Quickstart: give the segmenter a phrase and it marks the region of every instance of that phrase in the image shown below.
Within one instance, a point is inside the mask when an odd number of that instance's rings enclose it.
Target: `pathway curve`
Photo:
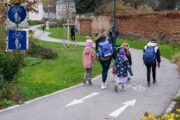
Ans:
[[[177,92],[180,87],[180,81],[176,66],[167,60],[163,58],[162,59],[161,69],[157,69],[157,79],[158,83],[147,88],[146,85],[146,69],[143,64],[142,57],[142,51],[133,49],[131,49],[132,56],[133,62],[132,68],[134,72],[134,75],[131,80],[127,85],[127,89],[125,93],[120,91],[117,93],[114,92],[114,86],[112,82],[113,76],[110,70],[107,81],[108,89],[104,90],[100,90],[101,80],[101,76],[97,77],[93,82],[93,86],[85,86],[81,84],[69,89],[62,90],[50,95],[28,102],[25,104],[18,107],[0,112],[0,120],[139,120],[143,116],[145,111],[153,111],[157,114],[162,114],[171,102],[171,98],[175,96]],[[55,41],[58,39],[51,39],[46,36],[39,39],[48,39],[48,41]],[[59,40],[57,42],[61,42]]]

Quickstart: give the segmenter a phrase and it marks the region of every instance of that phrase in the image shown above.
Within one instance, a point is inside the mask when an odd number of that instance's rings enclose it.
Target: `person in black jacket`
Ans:
[[[71,40],[74,41],[75,41],[75,37],[76,29],[74,25],[72,25],[71,28]]]
[[[155,54],[155,60],[154,64],[149,64],[145,63],[145,64],[147,68],[147,86],[150,87],[151,83],[150,84],[150,79],[151,67],[152,69],[153,83],[154,84],[157,82],[156,77],[156,60],[158,63],[158,68],[160,68],[161,57],[160,56],[160,51],[156,43],[154,42],[156,41],[153,37],[149,42],[144,48],[144,51],[143,55],[144,63],[145,61],[145,57],[144,59],[145,53],[148,47],[153,47],[155,51],[156,56]]]
[[[106,83],[107,76],[109,68],[111,62],[112,56],[109,57],[103,60],[99,58],[99,60],[103,70],[102,73],[102,84],[101,89],[106,89],[107,87],[105,83]],[[98,54],[99,43],[106,40],[107,36],[105,30],[103,29],[100,36],[99,37],[96,41],[96,51]],[[112,44],[110,40],[108,39],[111,44]]]

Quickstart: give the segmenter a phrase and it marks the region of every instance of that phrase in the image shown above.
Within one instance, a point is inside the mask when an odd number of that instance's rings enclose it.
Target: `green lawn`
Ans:
[[[180,45],[172,45],[160,43],[160,44],[157,45],[159,46],[161,53],[161,55],[166,58],[170,60],[173,58],[171,57],[177,53],[180,53]],[[147,42],[134,40],[130,39],[124,39],[118,38],[117,40],[117,44],[123,44],[121,43],[125,42],[129,43],[130,47],[133,48],[143,50],[144,46],[148,43]],[[49,32],[51,32],[51,35],[50,33],[49,37],[63,39],[63,28],[50,28]],[[80,35],[80,37],[77,37],[77,41],[80,41],[85,42],[86,40],[85,35]],[[95,41],[95,39],[92,40]]]
[[[30,67],[30,66],[26,67],[21,70],[20,75],[18,79],[18,86],[20,90],[24,95],[27,100],[28,100],[41,96],[52,93],[58,90],[66,88],[77,84],[81,82],[82,82],[85,70],[83,67],[82,62],[82,52],[84,47],[80,46],[75,47],[74,45],[71,45],[69,49],[63,47],[63,44],[57,43],[53,43],[49,42],[39,41],[38,43],[43,46],[49,47],[51,48],[58,53],[58,58],[51,60],[42,60],[41,63],[35,66]],[[93,78],[101,73],[101,67],[99,63],[95,62],[95,64],[93,68]]]
[[[49,37],[60,39],[64,39],[64,36],[63,27],[58,27],[60,28],[50,28],[49,31],[46,30],[46,31],[52,33],[48,35],[50,36]],[[76,31],[76,40],[79,41],[86,41],[85,35],[79,35]],[[66,27],[65,34],[65,38],[67,41],[67,29]],[[71,41],[71,36],[69,33],[69,38]],[[37,28],[40,30],[42,30],[42,27]]]
[[[180,45],[173,45],[161,43],[159,43],[158,46],[160,50],[161,53],[161,57],[162,56],[170,60],[173,58],[171,57],[178,53],[180,53]],[[147,42],[134,40],[130,39],[117,39],[117,44],[122,44],[123,42],[127,42],[130,46],[132,48],[143,50],[145,45],[147,44]]]

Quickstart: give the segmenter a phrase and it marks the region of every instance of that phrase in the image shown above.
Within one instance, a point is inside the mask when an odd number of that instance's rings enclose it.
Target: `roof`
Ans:
[[[44,7],[43,10],[44,8],[44,12],[56,12],[56,9],[53,7]]]

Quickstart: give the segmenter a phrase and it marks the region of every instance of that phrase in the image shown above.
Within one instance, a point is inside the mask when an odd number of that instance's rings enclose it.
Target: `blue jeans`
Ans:
[[[100,60],[101,65],[103,70],[102,73],[102,82],[105,83],[107,78],[108,71],[111,61],[111,57],[109,60],[105,61]]]

